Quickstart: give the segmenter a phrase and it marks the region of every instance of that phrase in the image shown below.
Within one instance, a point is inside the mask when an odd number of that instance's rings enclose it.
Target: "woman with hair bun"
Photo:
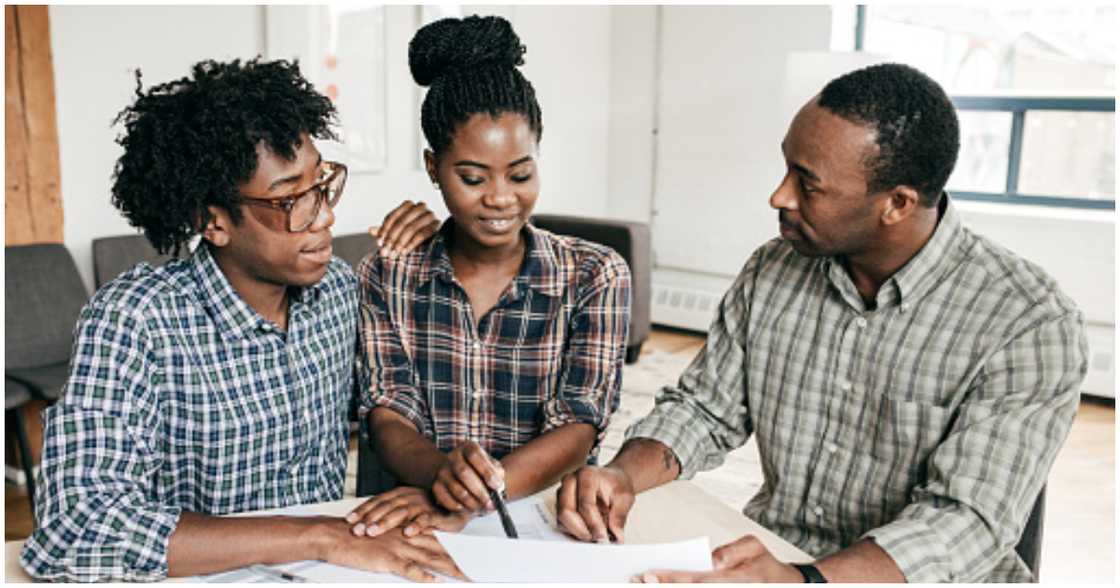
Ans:
[[[555,483],[563,474],[595,460],[599,442],[618,403],[629,318],[630,276],[625,260],[607,247],[537,229],[528,223],[541,187],[537,164],[542,129],[541,111],[532,85],[519,70],[525,49],[508,21],[497,16],[434,21],[417,31],[409,46],[409,64],[416,83],[428,87],[420,122],[429,147],[423,157],[429,178],[440,190],[451,216],[436,235],[413,251],[395,256],[367,256],[360,266],[361,419],[368,423],[383,466],[404,486],[372,498],[348,515],[355,533],[373,536],[404,523],[410,535],[429,525],[458,529],[472,516],[493,509],[489,491],[504,488],[510,499],[531,495]]]

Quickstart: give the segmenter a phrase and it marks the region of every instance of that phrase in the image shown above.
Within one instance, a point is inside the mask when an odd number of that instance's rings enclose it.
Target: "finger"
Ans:
[[[581,541],[591,541],[591,534],[577,510],[577,489],[576,476],[569,474],[564,477],[557,493],[557,519],[563,530]]]
[[[754,559],[769,552],[762,543],[755,535],[746,535],[732,542],[723,545],[713,550],[712,555],[713,564],[716,569],[724,569],[735,566],[748,560]]]
[[[432,222],[437,222],[433,213],[422,203],[417,203],[414,207],[400,218],[397,223],[399,227],[392,239],[395,246],[401,246],[418,232],[426,230]]]
[[[706,580],[710,573],[700,572],[665,570],[652,570],[641,574],[632,578],[632,581],[644,583],[698,583]]]
[[[467,462],[482,481],[486,487],[497,490],[503,486],[505,475],[504,470],[488,455],[486,451],[479,446],[474,445],[467,448],[464,452],[464,456]]]
[[[437,578],[420,567],[414,562],[401,560],[400,567],[393,571],[402,577],[417,582],[436,582]]]
[[[378,524],[380,531],[396,528],[411,521],[414,517],[423,512],[423,509],[412,505],[405,505],[395,509],[384,516]],[[369,534],[368,528],[366,533]]]
[[[591,541],[604,541],[608,539],[607,530],[599,506],[598,494],[593,484],[585,484],[578,489],[577,497],[578,510],[584,521],[591,535]]]
[[[388,508],[382,508],[367,516],[363,521],[366,527],[366,535],[373,537],[387,530],[395,528],[406,518],[409,512],[409,506],[406,504],[397,504],[395,505],[388,505]]]
[[[470,463],[462,456],[453,454],[448,464],[448,471],[454,479],[449,481],[448,485],[454,496],[465,506],[473,511],[479,511],[490,500],[487,488],[479,474]]]
[[[452,494],[452,490],[448,487],[448,483],[441,479],[434,484],[432,488],[433,495],[440,506],[452,512],[461,512],[467,508]]]
[[[348,523],[353,524],[364,518],[368,512],[372,509],[379,503],[379,499],[377,497],[367,500],[356,507],[346,515],[345,519]]]
[[[416,203],[405,210],[394,219],[392,223],[388,222],[382,225],[388,231],[384,231],[384,241],[387,242],[392,249],[396,250],[398,242],[407,234],[411,236],[409,224],[429,211],[420,203]]]
[[[631,501],[614,501],[611,505],[607,514],[607,519],[608,531],[614,538],[617,543],[624,543],[624,529],[627,516]]]
[[[416,231],[409,241],[401,246],[401,251],[408,252],[413,250],[433,235],[437,233],[441,224],[438,219],[433,219],[430,223]]]
[[[403,531],[404,535],[411,538],[420,534],[432,527],[434,524],[432,513],[422,513],[411,520],[405,527]]]

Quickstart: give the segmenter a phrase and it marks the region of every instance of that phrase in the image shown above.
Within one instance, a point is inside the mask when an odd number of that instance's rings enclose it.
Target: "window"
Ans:
[[[1069,3],[1049,6],[997,6],[888,4],[856,7],[854,48],[915,66],[938,81],[951,96],[961,117],[961,152],[948,188],[957,198],[1002,202],[1107,209],[1115,209],[1115,170],[1116,6]]]

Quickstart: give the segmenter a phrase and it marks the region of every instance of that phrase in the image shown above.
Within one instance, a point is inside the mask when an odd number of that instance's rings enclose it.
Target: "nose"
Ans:
[[[788,172],[782,180],[769,199],[769,203],[772,208],[779,210],[796,210],[797,206],[797,197],[795,191],[794,184],[796,180],[792,172]]]
[[[503,178],[499,178],[494,184],[494,189],[483,197],[483,203],[488,207],[502,209],[513,205],[517,199],[514,188],[514,184],[507,179]]]

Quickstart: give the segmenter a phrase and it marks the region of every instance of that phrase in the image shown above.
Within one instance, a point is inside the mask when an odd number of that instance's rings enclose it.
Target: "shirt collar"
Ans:
[[[520,231],[525,240],[526,248],[524,260],[514,280],[515,288],[513,294],[515,299],[519,298],[525,289],[532,289],[549,296],[560,296],[564,289],[563,278],[561,274],[556,252],[551,242],[543,232],[527,223]],[[454,231],[454,218],[448,218],[443,224],[438,232],[429,243],[428,252],[418,271],[418,285],[422,285],[433,278],[439,278],[450,284],[454,279],[454,271],[448,252],[447,245]]]
[[[881,286],[877,298],[877,307],[881,308],[893,301],[901,305],[920,298],[939,282],[944,274],[959,263],[960,251],[959,240],[962,229],[962,223],[947,193],[943,193],[938,206],[939,220],[931,237],[913,257]],[[848,303],[857,308],[861,308],[863,303],[841,260],[834,258],[824,258],[820,266]]]
[[[915,256],[893,275],[891,279],[897,287],[900,304],[912,299],[919,299],[941,280],[945,273],[959,264],[961,248],[960,238],[962,230],[962,223],[947,193],[943,193],[939,205],[939,221],[931,237]]]
[[[229,333],[235,337],[244,337],[256,332],[277,331],[277,326],[265,319],[246,302],[234,289],[214,259],[207,244],[203,241],[195,250],[190,260],[201,294],[202,302],[222,333]],[[305,288],[289,288],[289,317],[293,317],[321,299],[326,280],[325,278],[315,284]]]

